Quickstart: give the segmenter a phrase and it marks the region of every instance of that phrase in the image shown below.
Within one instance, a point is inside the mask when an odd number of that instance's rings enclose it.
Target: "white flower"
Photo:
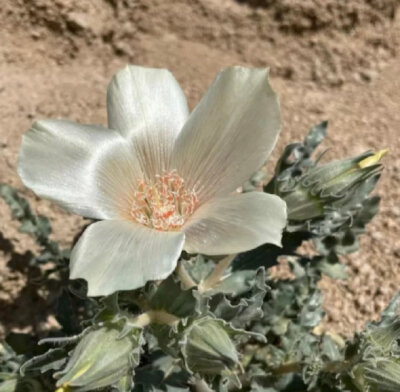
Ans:
[[[108,128],[95,125],[84,125],[62,120],[45,120],[36,122],[23,138],[19,161],[19,174],[24,184],[41,196],[54,201],[71,212],[102,221],[93,223],[82,235],[71,254],[71,278],[82,278],[88,281],[88,295],[107,295],[116,291],[134,289],[142,286],[148,281],[166,278],[175,268],[182,250],[209,255],[230,254],[245,251],[266,243],[280,244],[282,230],[286,223],[286,205],[279,197],[259,192],[240,194],[235,191],[264,163],[274,146],[280,129],[279,102],[268,81],[268,69],[227,68],[220,73],[190,116],[184,95],[173,75],[168,70],[129,66],[116,74],[109,85],[107,97]]]

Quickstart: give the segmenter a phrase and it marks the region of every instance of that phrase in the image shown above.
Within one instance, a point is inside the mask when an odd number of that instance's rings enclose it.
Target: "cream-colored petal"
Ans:
[[[132,142],[136,150],[136,154],[142,165],[143,170],[151,176],[167,169],[167,165],[174,142],[188,116],[188,108],[186,99],[178,83],[169,70],[149,68],[137,66],[127,66],[116,74],[111,81],[108,89],[107,102],[109,127],[117,130]]]
[[[287,215],[285,202],[277,196],[258,192],[235,194],[210,200],[198,209],[184,227],[186,238],[184,249],[189,253],[200,253],[210,255],[234,254],[255,248],[265,243],[269,243],[281,246],[282,231],[286,224]]]
[[[196,186],[198,190],[198,195],[201,200],[206,200],[215,195],[223,195],[239,187],[266,161],[276,142],[280,128],[280,114],[278,100],[268,81],[268,69],[251,69],[240,67],[234,67],[223,70],[218,76],[187,121],[175,144],[171,164],[186,181],[189,187]]]
[[[50,199],[70,211],[87,217],[99,219],[108,219],[118,217],[128,209],[127,201],[132,194],[132,185],[138,177],[142,176],[139,164],[135,159],[125,139],[117,132],[99,126],[83,125],[61,120],[43,120],[33,124],[32,128],[24,135],[18,163],[18,172],[24,184],[40,196]]]
[[[165,232],[153,230],[129,221],[101,221],[93,224],[87,228],[72,251],[71,258],[71,279],[82,278],[88,282],[88,296],[108,295],[117,291],[135,289],[141,287],[148,281],[164,279],[174,270],[183,247],[185,234],[181,232]]]

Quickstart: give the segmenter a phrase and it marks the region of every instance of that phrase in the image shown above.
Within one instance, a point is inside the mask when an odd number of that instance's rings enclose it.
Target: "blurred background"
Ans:
[[[280,141],[267,169],[271,174],[274,162],[287,143],[302,140],[310,126],[325,120],[329,121],[326,159],[342,158],[371,149],[391,149],[384,161],[386,168],[377,191],[382,195],[381,212],[369,227],[358,252],[347,258],[349,280],[341,282],[322,279],[326,312],[325,329],[348,335],[360,328],[367,319],[375,318],[400,285],[400,4],[398,0],[117,0],[1,0],[0,13],[0,182],[13,185],[31,202],[36,211],[50,217],[54,228],[53,238],[68,246],[87,221],[68,214],[45,200],[40,200],[23,187],[16,173],[17,156],[22,136],[35,118],[64,118],[85,123],[106,124],[105,93],[111,74],[127,63],[170,69],[181,83],[192,109],[221,68],[237,64],[271,68],[271,81],[281,100],[283,125]],[[35,284],[35,272],[28,264],[35,247],[34,241],[18,232],[18,222],[12,221],[9,208],[0,198],[0,334],[12,331],[28,331],[33,328],[38,332],[54,326],[52,293]]]

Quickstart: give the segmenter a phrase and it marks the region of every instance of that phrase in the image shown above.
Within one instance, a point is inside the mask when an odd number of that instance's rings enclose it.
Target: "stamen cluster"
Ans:
[[[174,169],[173,171],[160,175],[156,175],[154,181],[144,180],[140,180],[134,195],[134,200],[130,212],[131,216],[136,222],[160,231],[176,230],[181,228],[187,219],[194,211],[198,203],[198,199],[194,189],[188,190],[185,186],[184,181]]]

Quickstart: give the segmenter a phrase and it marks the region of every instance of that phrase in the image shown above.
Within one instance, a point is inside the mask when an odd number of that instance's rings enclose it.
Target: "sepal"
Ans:
[[[397,294],[388,307],[382,314],[382,318],[380,322],[370,323],[364,331],[356,336],[354,340],[348,344],[346,351],[346,361],[351,364],[349,371],[341,376],[346,383],[356,387],[358,392],[395,392],[400,391],[400,319],[396,311],[399,306],[400,295]]]
[[[289,220],[300,221],[305,221],[322,217],[329,210],[336,210],[340,211],[347,210],[363,200],[375,185],[382,167],[378,164],[367,166],[360,166],[364,160],[373,157],[374,153],[366,153],[353,158],[334,161],[321,165],[317,165],[309,170],[304,174],[296,179],[294,184],[285,181],[278,177],[278,193],[286,202],[288,209],[288,216]]]
[[[205,317],[194,321],[184,331],[182,342],[182,353],[187,367],[191,372],[210,375],[229,375],[235,372],[239,365],[239,357],[231,337],[239,332],[232,328],[222,320]]]
[[[396,392],[400,391],[400,361],[393,358],[379,358],[372,362],[362,363],[354,367],[352,371],[351,378],[353,385],[357,387],[360,392]]]
[[[105,325],[99,328],[93,328],[86,333],[72,352],[65,368],[53,375],[58,379],[56,385],[61,388],[73,387],[74,391],[80,392],[89,391],[117,384],[123,379],[133,374],[134,369],[139,363],[141,347],[143,343],[142,331],[137,329],[121,337],[121,330],[115,326]]]
[[[151,284],[147,297],[148,302],[151,309],[164,311],[181,318],[192,316],[197,313],[197,301],[193,293],[194,289],[185,290],[180,283],[174,276],[171,276],[158,285]]]
[[[368,152],[352,158],[334,161],[324,164],[319,164],[322,154],[314,161],[311,156],[315,149],[324,138],[326,134],[326,122],[313,127],[303,143],[298,143],[287,146],[277,165],[274,178],[264,187],[264,192],[273,193],[281,197],[287,203],[289,220],[287,230],[291,232],[300,231],[308,231],[318,236],[325,236],[340,230],[345,226],[351,226],[354,216],[368,197],[369,193],[374,189],[382,171],[381,159],[388,151]]]

